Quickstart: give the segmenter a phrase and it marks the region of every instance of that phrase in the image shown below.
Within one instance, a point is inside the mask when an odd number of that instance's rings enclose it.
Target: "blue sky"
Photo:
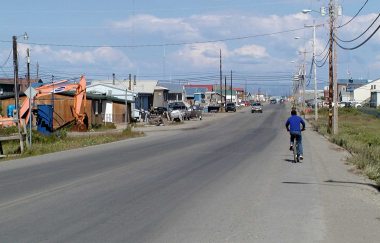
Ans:
[[[77,77],[84,73],[89,79],[109,79],[114,72],[119,80],[127,79],[129,73],[137,75],[138,79],[158,79],[170,82],[189,81],[193,83],[219,83],[219,50],[223,53],[223,73],[229,75],[231,69],[237,86],[246,86],[253,91],[258,90],[275,93],[288,93],[291,82],[290,77],[304,61],[300,52],[306,51],[305,61],[308,73],[311,61],[312,43],[312,29],[304,28],[304,24],[312,24],[314,18],[317,23],[326,25],[317,30],[317,54],[323,51],[328,39],[327,29],[328,18],[319,16],[315,11],[310,14],[301,14],[302,9],[319,10],[321,6],[328,6],[328,0],[273,0],[263,1],[241,0],[193,0],[189,1],[167,0],[110,0],[106,1],[76,0],[57,1],[47,0],[24,1],[15,0],[3,2],[0,11],[0,77],[12,77],[12,61],[9,57],[12,45],[11,40],[13,35],[19,35],[20,75],[25,75],[25,48],[31,48],[32,76],[36,74],[36,63],[40,64],[39,74],[45,80],[49,80],[52,75],[58,79]],[[377,52],[380,48],[380,34],[375,34],[373,38],[360,48],[353,51],[338,50],[338,78],[349,77],[375,79],[380,78],[380,56]],[[357,18],[346,26],[339,29],[338,36],[346,40],[353,39],[363,32],[378,15],[380,8],[380,1],[370,0]],[[338,19],[338,23],[346,23],[362,6],[366,0],[339,0],[339,4],[343,6],[343,16]],[[318,81],[320,87],[328,84],[327,64],[318,70]],[[342,43],[347,47],[353,47],[365,39],[366,35],[354,43]],[[23,32],[28,32],[29,38],[26,42],[22,37]],[[379,19],[374,27],[380,24]]]

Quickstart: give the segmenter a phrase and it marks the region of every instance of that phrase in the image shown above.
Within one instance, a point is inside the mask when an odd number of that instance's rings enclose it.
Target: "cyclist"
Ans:
[[[287,130],[290,134],[290,150],[293,150],[293,142],[295,138],[296,140],[298,145],[297,152],[297,157],[298,155],[301,160],[303,160],[303,155],[302,136],[301,131],[305,131],[305,123],[301,117],[297,116],[297,112],[294,108],[293,110],[292,108],[291,115],[287,120],[285,125]]]

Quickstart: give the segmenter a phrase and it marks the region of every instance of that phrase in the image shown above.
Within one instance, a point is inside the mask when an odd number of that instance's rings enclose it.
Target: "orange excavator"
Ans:
[[[88,127],[88,118],[86,112],[86,80],[83,75],[78,83],[72,83],[67,80],[63,80],[43,85],[39,87],[35,88],[37,94],[33,97],[31,99],[37,99],[41,97],[61,92],[75,90],[74,100],[74,104],[70,107],[73,117],[74,127],[73,129],[77,131],[86,131]],[[28,123],[29,119],[31,115],[30,106],[30,99],[27,98],[23,102],[21,106],[19,111],[20,117],[25,122],[24,124]],[[0,126],[7,126],[16,125],[14,118],[0,118]],[[81,114],[81,108],[83,104],[84,110]]]

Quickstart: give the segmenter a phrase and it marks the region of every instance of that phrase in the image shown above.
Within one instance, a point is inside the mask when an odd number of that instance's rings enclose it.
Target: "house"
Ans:
[[[206,95],[206,92],[211,92],[214,90],[213,85],[203,84],[187,84],[186,86],[185,84],[183,88],[184,92],[184,100],[191,104],[202,104],[207,103],[205,99]]]
[[[0,78],[0,95],[7,95],[14,94],[14,87],[15,87],[13,78]],[[19,93],[23,92],[29,87],[29,83],[27,79],[25,79],[19,78],[18,81]],[[33,79],[32,80],[31,78],[30,83],[35,83],[39,80]]]
[[[133,89],[136,94],[135,103],[135,108],[139,110],[143,110],[147,111],[151,109],[153,106],[154,92],[158,82],[157,80],[139,80],[133,85]]]
[[[184,89],[184,93],[185,99],[188,103],[193,104],[198,104],[205,103],[205,93],[209,91],[206,87],[187,87],[185,84]]]
[[[105,98],[95,102],[95,107],[102,107],[104,112],[104,116],[103,120],[106,122],[110,122],[117,123],[125,122],[126,111],[128,111],[127,118],[129,123],[131,121],[131,117],[134,116],[133,112],[135,108],[134,101],[135,103],[135,94],[132,90],[128,90],[127,80],[122,81],[110,80],[99,80],[97,81],[92,81],[90,85],[86,89],[87,94],[98,98],[102,97]],[[124,107],[121,109],[115,109],[114,106],[119,106],[120,102],[124,104]],[[104,103],[100,102],[105,99]]]
[[[184,93],[183,89],[183,85],[179,84],[181,83],[176,83],[161,81],[159,81],[158,84],[159,86],[164,87],[168,89],[168,102],[175,102],[182,101],[184,100],[183,96],[184,97],[183,93]]]
[[[164,87],[160,86],[156,86],[154,90],[153,101],[153,107],[167,107],[168,105],[168,89]]]
[[[154,92],[156,85],[157,87],[158,81],[156,80],[138,80],[133,86],[133,88],[137,96],[135,101],[136,109],[142,110],[146,110],[144,111],[150,110],[153,106]]]
[[[351,79],[338,79],[337,82],[338,91],[339,101],[344,102],[346,102],[354,100],[354,90],[364,85],[368,84],[368,80],[366,79],[355,79],[349,78]]]
[[[370,101],[370,107],[376,108],[380,106],[380,86],[376,84],[372,84],[371,87],[371,91],[370,89],[371,94]]]
[[[98,81],[92,81],[90,85],[88,85],[86,89],[87,93],[98,94],[107,95],[105,96],[114,97],[122,100],[126,100],[130,102],[134,102],[134,94],[133,90],[128,90],[128,85],[126,81],[117,82],[108,80],[100,80]]]
[[[380,86],[380,79],[373,81],[361,86],[357,88],[353,91],[354,95],[354,101],[360,103],[369,103],[369,101],[371,97],[371,90],[377,90]]]
[[[245,98],[245,90],[242,88],[234,88],[232,89],[236,91],[237,101],[239,104],[243,102]]]

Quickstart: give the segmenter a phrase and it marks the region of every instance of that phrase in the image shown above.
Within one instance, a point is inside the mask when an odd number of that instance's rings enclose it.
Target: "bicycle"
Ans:
[[[296,163],[300,161],[299,158],[298,153],[297,155],[298,149],[298,144],[297,139],[294,138],[293,141],[293,162]]]
[[[301,162],[300,161],[300,155],[298,154],[299,148],[298,139],[299,141],[299,135],[293,134],[294,135],[290,135],[292,136],[293,148],[292,147],[293,153],[293,163]]]

